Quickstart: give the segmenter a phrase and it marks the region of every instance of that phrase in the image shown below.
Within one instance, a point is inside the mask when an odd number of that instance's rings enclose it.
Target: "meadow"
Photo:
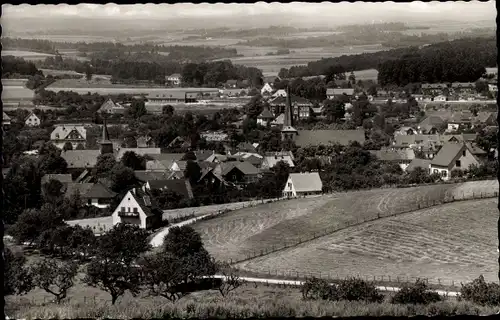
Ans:
[[[28,89],[19,83],[12,85],[6,82],[3,86],[2,97],[1,97],[3,102],[16,101],[14,102],[27,101],[31,101],[34,97],[35,94],[33,90]],[[1,82],[4,82],[3,78]]]
[[[393,280],[397,278],[415,277],[428,278],[431,283],[463,283],[471,281],[482,274],[487,281],[497,281],[498,261],[496,227],[498,218],[497,199],[484,199],[451,203],[354,226],[296,247],[241,263],[236,267],[258,273],[268,273],[270,269],[272,275],[275,269],[280,273],[291,273],[296,272],[329,275],[340,278],[356,275],[370,279],[374,276],[378,278],[382,275]]]
[[[246,283],[224,299],[215,291],[206,291],[194,293],[174,303],[168,301],[162,298],[148,298],[141,295],[135,298],[126,293],[124,297],[119,298],[115,306],[111,305],[109,295],[99,290],[78,284],[68,294],[70,300],[60,305],[49,303],[50,296],[43,291],[34,291],[25,296],[10,296],[6,297],[5,313],[11,318],[39,319],[54,318],[64,319],[75,318],[108,318],[112,319],[155,318],[171,317],[178,318],[202,318],[215,317],[220,318],[277,317],[302,317],[306,316],[317,317],[325,316],[336,317],[359,316],[385,316],[444,315],[462,314],[473,315],[488,315],[496,313],[496,308],[479,306],[468,302],[459,302],[451,300],[435,303],[426,306],[416,305],[395,305],[387,302],[391,294],[386,295],[386,302],[380,303],[350,302],[342,301],[338,302],[303,300],[299,288],[260,284]]]
[[[405,188],[379,189],[331,194],[310,198],[293,199],[288,201],[269,203],[253,208],[248,208],[227,213],[208,221],[197,222],[193,226],[201,235],[207,249],[217,259],[236,262],[276,249],[294,245],[324,234],[328,233],[369,220],[414,210],[454,199],[484,195],[491,195],[498,190],[498,182],[494,180],[460,183],[462,184],[442,184]]]

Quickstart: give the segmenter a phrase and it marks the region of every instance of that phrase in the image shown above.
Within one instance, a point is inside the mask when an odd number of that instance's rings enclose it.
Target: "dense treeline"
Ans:
[[[322,59],[313,62],[309,62],[307,66],[295,66],[283,71],[289,77],[311,76],[325,74],[327,69],[333,66],[340,65],[346,70],[351,70],[356,71],[370,69],[378,69],[380,65],[386,61],[412,57],[425,57],[427,60],[439,55],[443,64],[448,64],[448,60],[457,63],[464,63],[473,57],[474,65],[480,65],[484,67],[495,66],[497,53],[496,46],[496,40],[493,36],[488,38],[464,39],[434,44],[422,48],[414,47],[396,49],[371,53],[365,53],[357,55],[344,55],[339,57]],[[445,51],[447,54],[439,54],[440,51]],[[476,78],[470,81],[478,80]]]
[[[6,37],[2,37],[2,44],[3,50],[12,50],[27,49],[31,51],[41,52],[44,53],[55,54],[56,50],[55,43],[47,40],[31,39],[12,38]]]
[[[18,58],[13,56],[2,56],[2,77],[7,78],[12,75],[33,76],[37,74],[43,74],[36,66],[33,62],[26,61],[22,58]]]
[[[217,86],[224,83],[228,80],[248,80],[251,86],[258,86],[262,84],[262,73],[260,69],[238,65],[233,65],[229,59],[224,61],[221,61],[195,64],[197,63],[189,63],[184,66],[182,72],[182,80],[186,85],[199,86]]]

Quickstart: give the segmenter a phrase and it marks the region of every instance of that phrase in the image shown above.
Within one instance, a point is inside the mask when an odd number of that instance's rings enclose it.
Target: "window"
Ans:
[[[461,167],[461,161],[460,160],[456,160],[455,166],[457,167]]]
[[[441,171],[442,178],[443,177],[447,177],[447,172],[448,171],[445,170]]]
[[[288,183],[288,188],[291,189],[292,187],[292,183]]]
[[[463,156],[465,157],[466,155],[466,150],[463,150],[462,155]]]
[[[439,173],[439,170],[435,169],[434,168],[433,173]]]
[[[126,212],[126,211],[125,207],[121,207],[121,212]]]
[[[138,208],[135,208],[134,206],[133,211],[134,213],[138,213]]]

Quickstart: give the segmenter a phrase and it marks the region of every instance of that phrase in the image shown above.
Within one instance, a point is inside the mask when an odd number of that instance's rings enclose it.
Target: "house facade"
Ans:
[[[153,212],[151,200],[150,196],[145,192],[141,192],[137,189],[132,189],[127,192],[113,213],[112,216],[113,225],[121,223],[136,225],[143,229],[149,229],[153,228],[161,217]]]
[[[67,142],[71,143],[73,150],[77,149],[78,145],[81,144],[84,148],[86,145],[86,129],[82,126],[63,125],[59,125],[52,131],[50,139],[51,141],[57,148],[62,149]]]
[[[471,165],[479,166],[479,160],[474,156],[465,143],[446,143],[440,150],[432,160],[429,168],[431,174],[439,174],[444,181],[451,179],[451,172],[455,169],[468,170]]]
[[[283,197],[297,197],[309,195],[314,195],[321,194],[323,189],[323,185],[320,177],[318,172],[311,172],[307,173],[293,173],[289,174],[287,181],[283,190]]]
[[[179,86],[181,83],[181,78],[182,80],[181,74],[177,73],[175,73],[166,77],[166,82],[168,85],[175,86]]]
[[[346,89],[338,88],[328,88],[327,91],[326,96],[327,94],[327,99],[329,99],[331,100],[335,98],[343,95],[347,95],[350,98],[352,98],[354,94],[354,89],[352,88],[344,88]]]
[[[28,126],[32,127],[36,127],[40,126],[41,122],[40,118],[32,112],[31,112],[25,120],[25,125]]]
[[[261,89],[261,95],[268,95],[272,94],[273,90],[273,89],[269,83],[265,83],[263,87]]]

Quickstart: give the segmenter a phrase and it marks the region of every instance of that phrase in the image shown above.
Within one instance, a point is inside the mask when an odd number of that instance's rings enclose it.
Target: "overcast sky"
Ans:
[[[426,3],[420,2],[398,3],[389,2],[381,3],[365,3],[361,2],[351,3],[302,3],[298,2],[283,4],[275,2],[270,4],[262,2],[251,4],[188,4],[184,3],[176,4],[146,4],[126,5],[108,4],[104,5],[90,4],[68,5],[64,4],[54,5],[2,5],[4,18],[41,17],[69,17],[74,16],[99,18],[104,17],[143,19],[161,19],[179,17],[228,16],[268,14],[295,14],[305,16],[330,16],[337,19],[343,18],[347,24],[349,15],[364,16],[370,20],[383,19],[387,17],[417,15],[432,18],[442,17],[448,19],[494,19],[496,15],[495,1],[481,2],[451,2],[434,2]]]

